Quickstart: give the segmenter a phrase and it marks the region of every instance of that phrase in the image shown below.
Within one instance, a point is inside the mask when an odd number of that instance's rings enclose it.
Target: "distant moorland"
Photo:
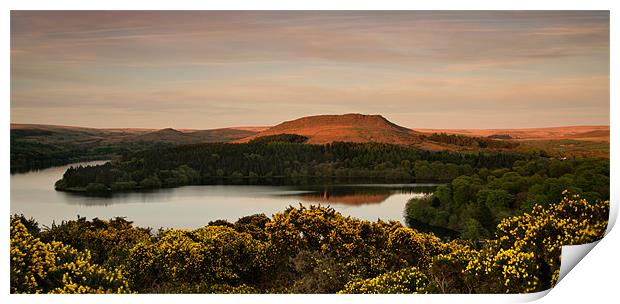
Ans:
[[[102,129],[32,124],[11,124],[11,171],[24,171],[80,161],[100,159],[111,159],[129,153],[154,148],[170,147],[178,145],[219,142],[230,142],[237,143],[248,142],[258,137],[281,134],[293,134],[305,136],[309,144],[322,144],[334,142],[373,142],[406,145],[426,150],[474,151],[485,150],[509,150],[517,152],[545,151],[551,155],[566,157],[576,156],[609,158],[609,126],[587,126],[523,129],[456,130],[450,129],[411,129],[399,126],[378,115],[345,114],[310,116],[282,123],[272,127],[237,127],[203,130],[195,130],[116,128]]]
[[[33,169],[38,169],[75,162],[102,159],[109,159],[128,153],[158,147],[171,147],[176,145],[211,142],[225,142],[249,136],[257,133],[250,128],[228,128],[208,130],[185,130],[163,129],[159,130],[149,129],[102,129],[62,126],[27,124],[11,124],[11,171],[25,171]]]

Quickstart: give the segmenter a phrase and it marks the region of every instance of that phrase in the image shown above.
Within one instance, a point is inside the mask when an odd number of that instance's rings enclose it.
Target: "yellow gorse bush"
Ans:
[[[493,292],[533,292],[551,288],[558,280],[561,258],[561,247],[565,245],[574,245],[588,243],[598,240],[603,237],[607,227],[607,220],[609,209],[609,201],[589,202],[576,195],[570,195],[564,191],[565,196],[560,203],[550,205],[549,207],[535,206],[530,213],[505,219],[498,226],[495,238],[486,242],[483,249],[479,253],[467,266],[467,275],[479,278],[500,278],[502,284],[498,286],[478,286],[483,290]]]
[[[132,249],[126,265],[128,276],[136,288],[143,288],[150,285],[160,283],[181,283],[185,282],[204,283],[229,283],[233,284],[252,279],[255,275],[259,275],[266,265],[266,246],[263,242],[253,239],[249,233],[240,233],[229,227],[217,226],[209,226],[194,230],[170,230],[163,232],[156,242],[148,242],[140,243]]]
[[[120,270],[111,271],[91,262],[91,257],[89,251],[79,252],[75,249],[59,242],[44,243],[30,234],[18,218],[11,218],[11,293],[129,293],[128,284]]]
[[[371,279],[350,282],[346,284],[345,288],[338,293],[354,293],[371,294],[404,293],[408,294],[415,293],[429,293],[432,289],[428,288],[431,283],[427,276],[415,267],[411,267],[397,271],[384,274]]]

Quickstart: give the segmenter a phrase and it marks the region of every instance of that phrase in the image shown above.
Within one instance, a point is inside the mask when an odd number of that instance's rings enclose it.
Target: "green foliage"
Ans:
[[[108,187],[107,189],[106,185],[99,183],[89,183],[85,188],[87,192],[103,192],[107,191]]]
[[[113,182],[111,185],[111,190],[114,191],[123,191],[135,189],[137,185],[137,183],[133,181],[129,181],[125,182]]]
[[[405,212],[408,222],[414,227],[424,224],[460,231],[462,239],[484,239],[491,236],[502,219],[531,211],[534,205],[544,205],[562,200],[564,190],[568,189],[572,193],[578,194],[591,201],[604,200],[609,199],[609,160],[587,159],[561,160],[539,158],[528,161],[516,161],[511,168],[498,169],[491,171],[484,168],[471,175],[460,176],[445,185],[439,186],[431,197],[410,200],[407,204]]]
[[[468,218],[465,223],[461,236],[462,239],[471,240],[485,239],[489,237],[489,232],[485,229],[482,226],[477,220],[472,218]]]
[[[270,143],[275,142],[296,143],[305,143],[309,138],[305,136],[294,134],[276,134],[278,135],[261,136],[250,140],[250,143]]]
[[[126,155],[120,160],[97,166],[69,168],[55,185],[57,190],[89,191],[88,185],[92,183],[102,184],[112,191],[119,191],[168,187],[196,184],[272,184],[277,183],[300,184],[316,181],[344,181],[365,179],[371,181],[395,181],[410,182],[416,180],[429,180],[442,181],[451,180],[461,175],[470,175],[483,168],[500,168],[512,165],[516,160],[529,159],[528,155],[502,152],[458,153],[443,151],[427,151],[408,146],[373,143],[348,143],[338,142],[321,145],[302,144],[286,136],[287,140],[281,142],[278,136],[245,144],[201,144],[150,150]],[[102,188],[98,184],[94,191]]]
[[[470,147],[475,148],[483,148],[506,149],[513,149],[519,146],[519,143],[515,141],[503,140],[497,140],[500,139],[510,139],[510,136],[502,136],[500,135],[490,136],[486,138],[482,137],[473,137],[453,134],[451,135],[444,133],[434,133],[430,135],[422,135],[426,138],[432,141],[460,146]]]
[[[156,188],[160,188],[162,184],[160,180],[157,176],[149,176],[141,180],[139,184],[141,188],[145,189]]]

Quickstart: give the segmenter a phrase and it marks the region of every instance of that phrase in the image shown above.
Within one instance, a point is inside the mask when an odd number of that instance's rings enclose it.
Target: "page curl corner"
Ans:
[[[562,246],[560,271],[558,280],[556,283],[556,285],[560,283],[565,276],[600,242],[599,240],[594,242],[586,244],[574,245],[570,245]]]

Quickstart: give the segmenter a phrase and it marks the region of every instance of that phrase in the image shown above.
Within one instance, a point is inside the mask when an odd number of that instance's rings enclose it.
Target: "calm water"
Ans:
[[[410,198],[425,195],[433,190],[433,184],[371,184],[292,186],[247,186],[225,185],[188,186],[171,189],[162,189],[150,192],[119,193],[109,197],[89,197],[54,190],[54,182],[59,179],[70,165],[11,175],[11,213],[22,213],[27,217],[34,217],[41,225],[49,225],[54,221],[59,222],[63,220],[74,219],[79,215],[91,219],[95,217],[107,219],[121,215],[141,227],[197,228],[206,225],[209,221],[220,219],[235,221],[240,217],[258,213],[264,213],[269,216],[290,206],[317,204],[329,205],[343,214],[367,220],[397,220],[404,223],[403,210],[406,203]],[[99,161],[81,164],[100,164],[105,162]]]

